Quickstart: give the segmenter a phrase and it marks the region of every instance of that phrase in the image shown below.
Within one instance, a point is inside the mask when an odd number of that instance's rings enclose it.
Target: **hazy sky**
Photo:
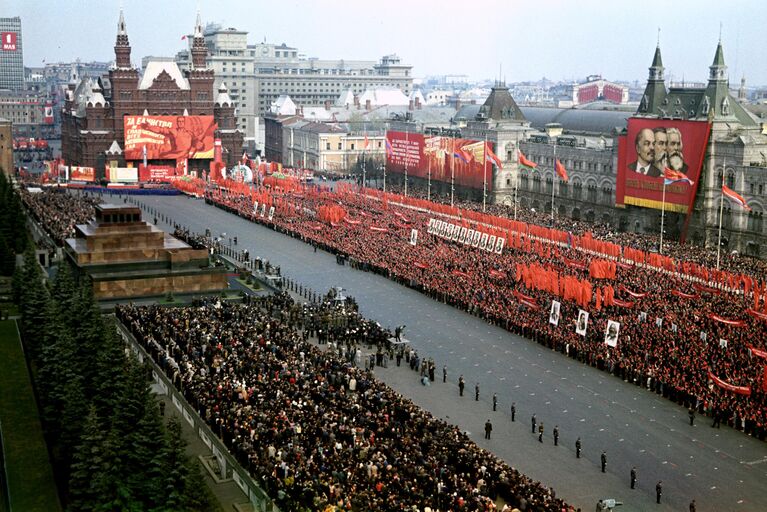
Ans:
[[[764,28],[767,21],[767,1],[763,0],[534,0],[302,0],[122,0],[135,64],[145,55],[171,56],[184,47],[181,36],[192,31],[198,6],[204,21],[249,31],[249,43],[263,40],[290,45],[313,57],[377,60],[384,54],[396,53],[413,67],[416,78],[432,74],[466,74],[475,79],[496,77],[501,64],[506,80],[573,79],[599,73],[609,79],[645,81],[654,50],[658,26],[667,79],[705,82],[718,40],[721,21],[726,62],[733,84],[745,73],[748,84],[767,84],[767,57]],[[2,16],[22,16],[25,65],[37,66],[43,61],[112,60],[120,0],[3,0]]]

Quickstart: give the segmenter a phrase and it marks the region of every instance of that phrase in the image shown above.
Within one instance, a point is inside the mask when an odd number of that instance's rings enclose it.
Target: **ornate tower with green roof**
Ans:
[[[662,61],[659,43],[656,48],[652,64],[649,68],[649,73],[647,85],[639,106],[637,113],[650,115],[656,114],[663,101],[666,97],[667,92],[664,81],[664,67]]]

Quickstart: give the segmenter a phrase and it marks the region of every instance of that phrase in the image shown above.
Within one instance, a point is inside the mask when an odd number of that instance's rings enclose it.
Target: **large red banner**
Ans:
[[[695,195],[700,179],[702,165],[711,124],[705,121],[691,121],[633,118],[628,119],[627,135],[619,138],[619,148],[616,187],[616,205],[632,205],[658,209],[662,209],[664,184],[663,169],[668,168],[684,175],[692,182],[680,181],[665,186],[665,210],[683,213],[691,211]]]
[[[125,160],[140,160],[144,158],[144,150],[148,160],[156,160],[211,159],[214,155],[214,133],[217,128],[213,116],[126,116],[124,120],[125,138]]]
[[[138,179],[142,182],[170,182],[177,176],[184,175],[176,167],[164,166],[146,165],[140,164],[138,170]]]
[[[439,136],[425,136],[421,134],[389,131],[386,135],[387,139],[387,171],[404,175],[406,166],[408,176],[428,179],[430,175],[432,181],[450,183],[453,176],[455,185],[473,188],[482,189],[486,180],[487,192],[492,190],[493,165],[489,160],[485,165],[484,141],[479,141]]]
[[[95,182],[95,169],[92,167],[70,166],[70,173],[69,177],[70,181],[76,181]]]

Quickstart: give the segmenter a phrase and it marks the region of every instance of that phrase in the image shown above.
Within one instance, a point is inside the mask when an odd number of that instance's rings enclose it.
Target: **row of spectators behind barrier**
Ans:
[[[231,305],[215,299],[203,300],[188,308],[118,306],[116,314],[167,373],[189,401],[239,460],[276,500],[282,510],[371,511],[494,510],[497,497],[523,510],[557,512],[574,510],[556,497],[554,491],[527,477],[472,442],[465,433],[426,412],[376,379],[371,371],[360,369],[350,362],[356,343],[375,341],[383,344],[387,333],[355,313],[340,309],[329,300],[314,306],[298,305],[286,294],[247,299],[249,304]],[[324,351],[305,340],[314,333],[333,347]]]

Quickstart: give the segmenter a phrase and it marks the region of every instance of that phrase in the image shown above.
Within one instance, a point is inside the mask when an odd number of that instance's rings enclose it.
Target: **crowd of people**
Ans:
[[[73,237],[75,233],[75,225],[89,222],[95,215],[95,206],[103,201],[97,196],[85,194],[76,195],[68,193],[63,189],[56,187],[46,187],[37,192],[31,192],[25,187],[21,187],[19,191],[23,202],[27,210],[40,224],[47,232],[53,241],[59,246],[63,245],[65,239]]]
[[[589,263],[595,256],[571,247],[529,241],[516,248],[507,246],[501,253],[483,251],[427,234],[427,223],[434,213],[401,207],[360,194],[324,191],[295,194],[274,200],[279,203],[272,221],[254,214],[249,196],[216,190],[208,192],[206,201],[348,258],[358,268],[375,271],[558,350],[572,357],[620,376],[679,402],[715,416],[750,434],[764,438],[767,419],[767,396],[764,379],[766,326],[764,313],[750,313],[755,301],[751,294],[735,294],[704,286],[696,288],[680,275],[634,265],[619,265],[614,280],[592,280],[589,275]],[[581,306],[547,290],[528,289],[516,273],[519,266],[537,265],[560,276],[592,281],[594,290],[608,283],[619,300],[598,308],[589,297],[589,318],[585,335],[576,334],[575,324]],[[340,205],[347,215],[342,223],[320,224],[315,213],[324,205]],[[608,321],[618,322],[617,347],[611,347],[604,342]],[[557,326],[549,322],[549,307],[554,299],[562,302]],[[411,228],[420,230],[416,245],[411,245]]]
[[[659,235],[633,232],[620,232],[611,224],[598,221],[589,222],[556,215],[554,221],[554,228],[580,235],[590,232],[597,239],[649,252],[659,250]],[[701,246],[689,242],[682,244],[675,240],[666,238],[663,245],[663,253],[677,259],[681,259],[712,267],[716,266],[716,252]],[[756,258],[743,256],[725,251],[721,254],[720,268],[731,272],[759,275],[767,274],[767,262]],[[544,226],[551,226],[552,221],[550,213],[519,206],[516,210],[516,219],[529,224]],[[430,195],[424,185],[409,183],[408,196],[424,199],[428,197],[435,203],[450,204],[450,194],[432,191]],[[484,211],[488,214],[503,218],[515,218],[514,205],[494,204],[486,204]],[[453,204],[462,210],[483,211],[482,202],[454,198]],[[397,184],[388,184],[387,190],[404,195],[404,186]]]
[[[384,348],[391,333],[336,304],[330,296],[319,305],[298,305],[285,293],[258,298],[250,297],[245,304],[220,303],[217,299],[204,300],[185,308],[119,306],[116,314],[155,359],[215,433],[221,437],[239,461],[262,484],[283,510],[368,511],[458,510],[481,511],[495,510],[498,500],[522,510],[559,512],[574,510],[555,496],[554,491],[527,477],[472,442],[465,433],[428,413],[375,378],[372,371],[354,365],[357,343],[374,343]],[[329,346],[326,351],[306,340],[313,335]]]

